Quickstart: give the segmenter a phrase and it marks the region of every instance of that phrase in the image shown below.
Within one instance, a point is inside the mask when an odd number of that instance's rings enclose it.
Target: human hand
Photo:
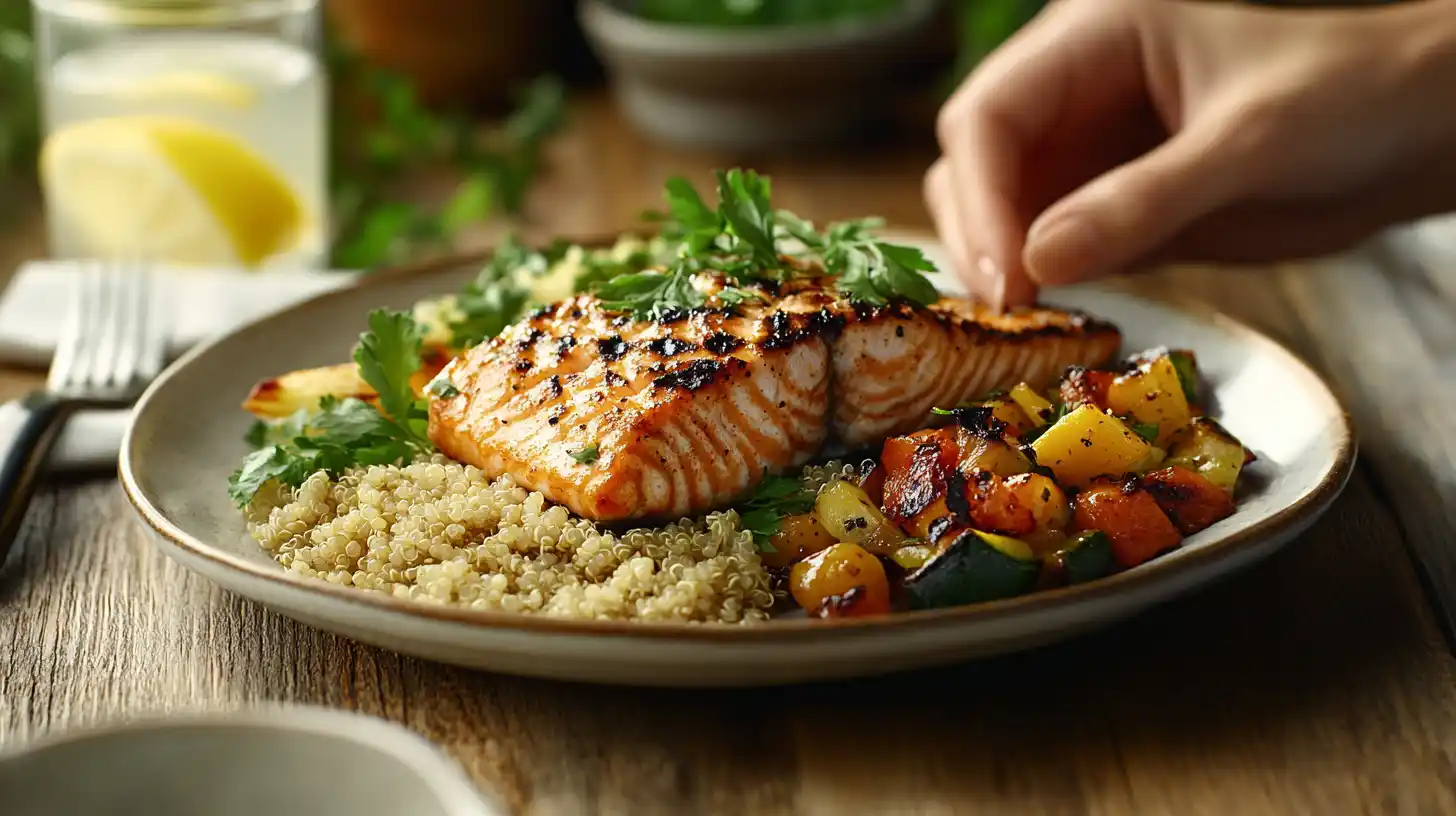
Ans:
[[[1032,303],[1040,286],[1071,283],[1165,261],[1254,262],[1325,254],[1348,247],[1389,225],[1456,207],[1456,0],[1428,0],[1372,9],[1270,9],[1231,4],[1157,0],[1059,0],[984,62],[942,108],[937,129],[943,155],[927,173],[924,192],[939,232],[969,289],[997,307]]]

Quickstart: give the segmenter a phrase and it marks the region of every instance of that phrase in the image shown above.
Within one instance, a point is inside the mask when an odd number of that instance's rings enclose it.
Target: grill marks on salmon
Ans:
[[[515,325],[493,341],[468,352],[448,366],[447,375],[461,393],[454,398],[431,400],[431,436],[442,452],[496,475],[504,473],[582,516],[604,521],[682,516],[727,502],[753,486],[767,472],[778,472],[804,463],[824,445],[828,408],[828,342],[820,335],[780,346],[765,342],[763,319],[702,312],[671,322],[632,322],[604,312],[592,297],[581,296]],[[584,464],[582,452],[595,448],[596,460]]]
[[[506,474],[584,517],[604,521],[687,516],[725,505],[752,489],[766,474],[784,472],[831,448],[854,450],[924,426],[933,407],[957,404],[1024,380],[1039,388],[1049,384],[1069,365],[1099,366],[1113,357],[1122,341],[1116,328],[1082,315],[1044,309],[997,316],[963,300],[945,299],[930,308],[853,306],[834,293],[832,279],[799,279],[731,311],[703,309],[657,321],[638,321],[605,312],[594,297],[583,295],[536,313],[454,360],[445,372],[460,394],[431,400],[430,434],[442,452],[496,475]]]

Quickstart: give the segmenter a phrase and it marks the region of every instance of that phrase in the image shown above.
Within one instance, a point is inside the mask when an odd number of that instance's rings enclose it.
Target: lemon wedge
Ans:
[[[118,85],[107,92],[109,96],[134,102],[196,102],[234,110],[246,110],[256,105],[258,93],[254,87],[230,78],[213,74],[190,72],[171,72],[151,76],[136,81]]]
[[[105,257],[132,257],[189,265],[241,265],[251,267],[292,247],[304,222],[304,209],[293,189],[266,160],[234,136],[187,119],[160,117],[120,117],[87,121],[60,129],[48,138],[41,153],[41,179],[54,208],[93,253]]]

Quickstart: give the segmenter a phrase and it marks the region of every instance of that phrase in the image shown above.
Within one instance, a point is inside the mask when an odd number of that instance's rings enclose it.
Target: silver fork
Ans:
[[[43,390],[36,391],[2,409],[10,416],[4,427],[15,429],[0,443],[0,502],[5,503],[0,519],[0,568],[4,564],[35,491],[41,469],[67,419],[79,409],[129,406],[160,370],[165,354],[166,321],[158,317],[153,291],[153,273],[140,263],[109,262],[92,265],[84,269]]]

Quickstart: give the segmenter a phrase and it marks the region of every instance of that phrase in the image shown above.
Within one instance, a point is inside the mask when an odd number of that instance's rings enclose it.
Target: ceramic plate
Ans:
[[[251,540],[225,492],[225,480],[247,451],[242,437],[251,419],[237,407],[254,382],[283,371],[345,361],[371,307],[406,308],[421,298],[454,290],[474,274],[475,264],[455,262],[407,275],[384,275],[267,317],[190,352],[153,384],[138,405],[121,454],[121,479],[126,493],[166,554],[223,587],[311,625],[407,654],[505,673],[599,682],[659,685],[755,685],[873,674],[1026,649],[1111,623],[1218,578],[1272,553],[1311,524],[1340,493],[1352,469],[1356,446],[1348,416],[1323,382],[1304,363],[1273,341],[1230,319],[1193,307],[1174,307],[1094,287],[1060,290],[1051,301],[1111,319],[1123,329],[1129,350],[1164,345],[1194,349],[1213,392],[1213,413],[1260,456],[1249,472],[1251,487],[1233,516],[1186,540],[1182,547],[1143,566],[1098,582],[972,606],[842,621],[784,620],[748,627],[573,621],[420,605],[286,574]]]

